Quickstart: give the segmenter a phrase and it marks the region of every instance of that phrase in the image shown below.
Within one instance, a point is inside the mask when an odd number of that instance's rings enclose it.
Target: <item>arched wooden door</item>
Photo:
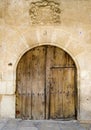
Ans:
[[[54,46],[43,45],[45,46],[40,46],[32,49],[23,55],[18,64],[16,74],[16,86],[17,84],[16,91],[16,116],[17,118],[30,119],[66,119],[70,118],[72,119],[76,117],[76,71],[76,67],[74,62],[70,56],[64,51]]]

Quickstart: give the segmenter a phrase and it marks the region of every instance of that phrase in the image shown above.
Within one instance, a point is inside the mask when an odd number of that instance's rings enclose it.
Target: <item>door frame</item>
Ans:
[[[70,52],[68,48],[65,48],[61,46],[58,44],[55,45],[54,43],[42,43],[38,45],[37,42],[36,44],[28,48],[23,51],[22,52],[19,56],[14,67],[15,79],[15,98],[16,96],[16,69],[19,62],[23,55],[30,50],[36,47],[38,47],[44,45],[48,45],[57,47],[61,49],[67,53],[69,55],[70,55],[74,62],[76,67],[77,73],[77,77],[76,81],[78,82],[76,82],[77,86],[76,84],[77,89],[76,87],[77,93],[77,95],[76,93],[77,97],[77,102],[76,105],[77,105],[76,109],[77,107],[76,112],[77,110],[76,114],[77,112],[76,119],[76,120],[80,120],[80,87],[79,89],[80,84],[79,79],[80,81],[80,72],[79,74],[80,70],[79,65],[75,56]],[[15,99],[15,105],[16,103],[16,97]],[[15,112],[16,110],[16,104],[15,106]]]

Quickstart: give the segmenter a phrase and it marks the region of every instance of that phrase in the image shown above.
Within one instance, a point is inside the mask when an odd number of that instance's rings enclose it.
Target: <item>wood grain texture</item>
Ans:
[[[48,46],[44,45],[46,46],[40,46],[32,49],[23,55],[23,57],[21,58],[17,67],[16,74],[16,86],[17,84],[16,91],[16,116],[17,118],[28,119],[51,119],[49,118],[56,119],[61,119],[74,118],[76,114],[76,67],[74,62],[70,56],[64,51],[54,46]]]

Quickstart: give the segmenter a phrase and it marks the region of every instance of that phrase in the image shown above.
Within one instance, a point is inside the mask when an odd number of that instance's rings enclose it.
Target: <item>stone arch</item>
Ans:
[[[76,65],[78,73],[78,77],[79,77],[79,73],[80,69],[78,62],[75,56],[70,50],[68,47],[68,49],[64,47],[59,44],[55,43],[57,44],[53,43],[45,43],[37,44],[37,43],[32,46],[30,46],[21,52],[18,56],[16,60],[16,62],[14,66],[14,72],[16,72],[16,69],[19,61],[24,54],[28,51],[38,46],[44,45],[48,45],[55,46],[63,50],[69,54],[72,58]]]
[[[63,50],[70,55],[74,62],[76,66],[77,70],[77,119],[79,119],[79,113],[80,107],[79,103],[80,105],[79,97],[80,99],[79,92],[80,94],[79,90],[80,92],[79,86],[80,74],[80,70],[78,62],[76,58],[72,52],[71,52],[69,48],[66,48],[62,46],[61,45],[56,43],[57,44],[53,43],[43,43],[37,44],[37,43],[32,46],[28,46],[30,47],[24,50],[18,55],[15,66],[14,67],[14,76],[16,77],[16,69],[19,62],[23,55],[30,50],[34,48],[39,46],[46,45],[55,46]],[[15,91],[16,89],[16,84],[15,86]],[[15,84],[16,82],[16,78],[15,79]]]

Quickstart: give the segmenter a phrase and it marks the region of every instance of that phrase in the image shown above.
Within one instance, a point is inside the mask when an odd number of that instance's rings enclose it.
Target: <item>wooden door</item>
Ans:
[[[38,48],[32,49],[32,50],[26,53],[20,61],[17,68],[17,85],[16,96],[17,94],[16,101],[16,116],[17,118],[30,119],[45,119],[45,47],[40,47]]]
[[[47,76],[49,77],[49,81],[46,81],[50,83],[49,90],[49,108],[49,118],[54,119],[68,119],[68,118],[72,119],[76,117],[76,67],[74,62],[70,56],[64,51],[56,47],[51,46],[47,47],[47,59],[51,62],[47,63],[49,70],[47,71],[49,71]],[[48,90],[48,86],[46,86],[47,88]],[[51,58],[50,56],[51,54]]]
[[[64,119],[65,118],[71,118],[75,117],[76,113],[75,109],[76,107],[76,68],[74,63],[72,59],[67,53],[60,49],[54,46],[41,46],[33,49],[27,52],[21,59],[17,67],[16,80],[16,86],[17,84],[16,91],[16,116],[17,118],[30,119],[48,119],[52,118],[53,119],[60,118]]]
[[[65,119],[69,118],[74,119],[75,117],[76,112],[75,109],[76,105],[75,107],[75,99],[76,95],[74,85],[75,87],[75,68],[52,68],[51,71],[51,85],[50,90],[51,88],[50,93],[50,118],[55,119]]]

